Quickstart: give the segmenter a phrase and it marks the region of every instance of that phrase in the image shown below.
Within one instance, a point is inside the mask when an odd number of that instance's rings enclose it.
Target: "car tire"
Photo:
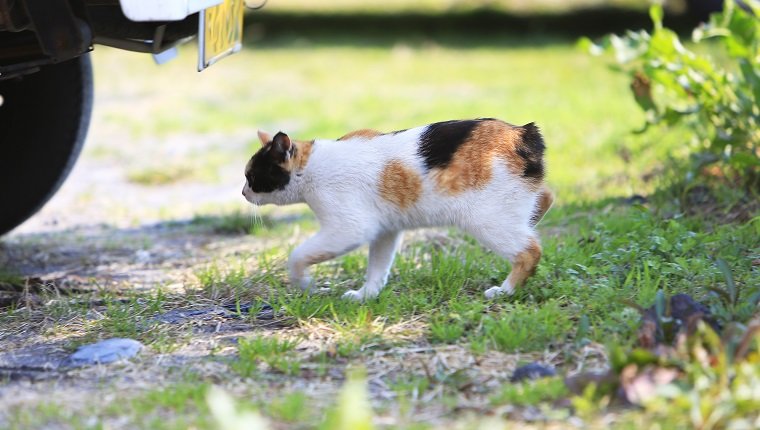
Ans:
[[[73,167],[83,145],[89,124],[93,100],[93,75],[89,53],[77,58],[56,64],[44,66],[35,73],[0,81],[0,159],[0,236],[22,223],[41,208],[57,191]]]

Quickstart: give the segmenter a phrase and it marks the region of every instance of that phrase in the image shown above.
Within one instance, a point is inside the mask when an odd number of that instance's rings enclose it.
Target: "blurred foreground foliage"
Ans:
[[[716,263],[725,278],[725,287],[711,287],[719,301],[709,307],[696,301],[686,294],[677,294],[669,298],[663,290],[658,291],[653,305],[648,309],[631,302],[625,304],[637,310],[642,316],[636,345],[630,349],[616,344],[608,347],[610,370],[601,374],[579,374],[566,379],[567,388],[578,395],[571,400],[579,416],[592,416],[600,407],[614,402],[636,406],[645,412],[646,419],[665,428],[740,429],[760,428],[760,316],[756,315],[747,321],[741,308],[757,308],[760,294],[753,289],[744,289],[735,283],[726,262],[717,258]]]

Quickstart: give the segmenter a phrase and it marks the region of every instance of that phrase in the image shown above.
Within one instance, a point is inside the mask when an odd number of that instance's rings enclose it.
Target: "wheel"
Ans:
[[[41,208],[59,188],[72,168],[82,148],[90,120],[93,96],[93,76],[89,53],[75,59],[43,67],[36,73],[0,81],[0,96],[2,100],[0,113],[0,236],[23,222]]]

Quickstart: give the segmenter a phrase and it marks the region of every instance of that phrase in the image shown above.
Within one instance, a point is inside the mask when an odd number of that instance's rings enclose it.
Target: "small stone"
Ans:
[[[135,253],[135,259],[137,263],[144,264],[150,262],[152,258],[152,256],[150,252],[146,250],[137,250]]]
[[[554,368],[550,366],[547,366],[534,362],[517,368],[510,378],[510,382],[520,382],[526,379],[533,380],[548,377],[555,376],[556,372]]]
[[[75,367],[88,365],[112,363],[116,361],[133,357],[137,355],[144,346],[136,340],[124,338],[112,338],[92,344],[85,345],[78,348],[77,351],[70,355],[68,359],[68,364]]]

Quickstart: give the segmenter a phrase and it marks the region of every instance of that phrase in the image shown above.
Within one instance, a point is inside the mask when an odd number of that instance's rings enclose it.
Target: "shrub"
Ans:
[[[636,102],[646,113],[645,132],[655,125],[685,125],[692,135],[695,149],[692,153],[694,171],[699,172],[709,165],[719,166],[723,174],[738,179],[750,189],[760,184],[760,0],[743,0],[740,7],[732,0],[725,0],[724,11],[711,15],[709,22],[693,30],[692,38],[694,43],[691,49],[682,44],[677,34],[662,26],[663,10],[659,5],[652,6],[649,12],[654,24],[653,32],[629,31],[623,36],[609,35],[598,45],[585,38],[580,42],[594,54],[614,53],[618,65],[616,69],[628,74],[631,78],[631,88]]]

